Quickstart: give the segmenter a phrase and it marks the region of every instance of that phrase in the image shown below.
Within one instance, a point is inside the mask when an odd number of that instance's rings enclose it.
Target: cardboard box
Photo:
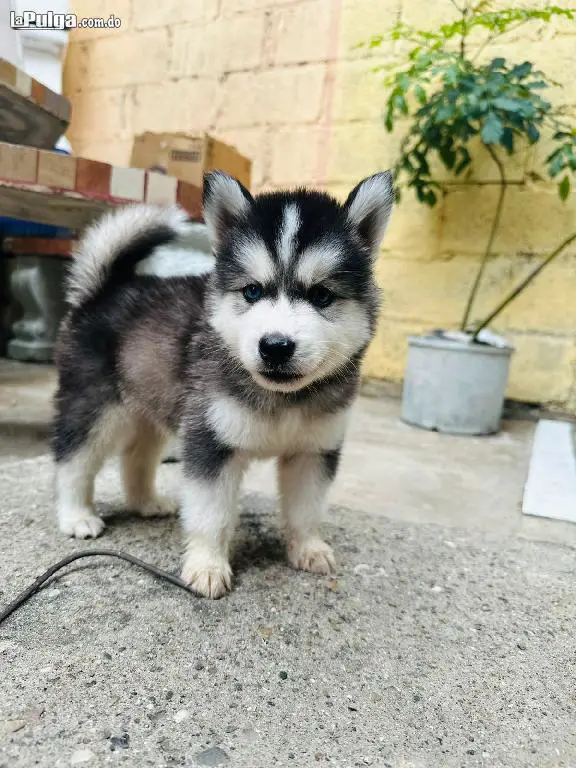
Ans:
[[[147,132],[136,137],[133,146],[131,160],[132,167],[164,172],[179,179],[201,187],[204,173],[213,170],[222,170],[238,179],[246,188],[250,189],[251,179],[251,161],[240,154],[235,147],[226,144],[204,133],[193,134],[183,133],[155,133]]]

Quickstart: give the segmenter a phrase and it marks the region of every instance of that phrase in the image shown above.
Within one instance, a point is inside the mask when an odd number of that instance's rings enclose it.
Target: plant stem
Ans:
[[[544,268],[566,248],[573,242],[576,241],[576,233],[574,233],[567,238],[553,251],[531,272],[527,276],[516,288],[511,291],[493,311],[493,312],[478,324],[474,331],[472,340],[476,340],[478,334],[514,300],[532,281]]]
[[[468,300],[460,328],[464,332],[466,329],[471,311],[479,289],[487,263],[489,259],[494,241],[498,231],[500,223],[504,199],[507,187],[507,181],[503,164],[492,147],[489,145],[485,145],[487,150],[498,167],[500,178],[500,190],[496,209],[486,249],[481,262],[473,285]]]
[[[462,13],[462,8],[457,4],[455,0],[449,0],[459,13]]]
[[[465,50],[466,34],[466,19],[469,9],[465,5],[461,12],[462,14],[462,28],[460,44],[460,59],[464,61],[466,52]]]

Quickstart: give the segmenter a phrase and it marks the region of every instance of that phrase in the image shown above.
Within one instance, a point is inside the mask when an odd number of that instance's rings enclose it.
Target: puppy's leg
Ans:
[[[165,516],[175,513],[178,508],[178,500],[157,496],[155,488],[155,480],[157,468],[167,441],[167,435],[152,422],[142,417],[138,417],[135,424],[134,434],[124,449],[122,459],[123,480],[128,510],[139,513],[143,517]]]
[[[320,525],[325,507],[327,494],[336,471],[339,459],[339,451],[330,451],[323,454],[299,454],[289,457],[281,457],[278,461],[278,478],[280,497],[280,508],[285,530],[289,562],[296,568],[323,574],[331,573],[335,568],[335,562],[332,550],[323,540],[320,533]]]
[[[230,544],[237,516],[238,494],[246,462],[241,455],[220,444],[217,437],[208,430],[195,430],[194,434],[188,434],[184,440],[183,463],[184,474],[181,504],[181,517],[186,546],[183,562],[182,577],[199,595],[217,599],[231,589],[232,572],[229,561]]]
[[[126,416],[119,408],[109,407],[92,419],[92,414],[82,414],[81,409],[62,411],[57,416],[55,426],[56,490],[57,518],[60,530],[67,535],[79,538],[97,537],[104,528],[104,521],[93,512],[93,499],[95,478],[105,459],[115,451],[126,430]]]

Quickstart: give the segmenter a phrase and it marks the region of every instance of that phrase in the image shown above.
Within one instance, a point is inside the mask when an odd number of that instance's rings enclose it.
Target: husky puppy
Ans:
[[[199,262],[196,275],[174,276],[151,274],[154,257],[167,254],[185,262],[197,232],[183,211],[175,207],[131,206],[111,212],[86,231],[72,263],[67,291],[68,311],[61,328],[57,351],[59,379],[53,440],[58,522],[62,533],[79,538],[99,536],[105,525],[93,508],[94,479],[108,455],[121,454],[127,508],[144,516],[166,515],[179,509],[185,542],[182,577],[198,594],[216,599],[231,589],[230,545],[237,514],[237,499],[244,470],[251,460],[276,457],[281,511],[289,562],[296,568],[326,575],[336,567],[332,551],[318,529],[328,490],[337,470],[349,410],[357,390],[362,358],[373,335],[379,311],[379,292],[372,272],[394,199],[390,172],[379,173],[358,184],[344,204],[323,193],[306,190],[267,193],[254,197],[234,178],[214,171],[204,181],[204,215],[214,255]],[[155,471],[167,439],[178,433],[182,444],[182,487],[179,502],[158,497],[155,491]]]

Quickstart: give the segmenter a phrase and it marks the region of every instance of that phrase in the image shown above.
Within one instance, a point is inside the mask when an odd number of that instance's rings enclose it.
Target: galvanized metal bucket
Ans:
[[[485,435],[499,432],[513,347],[502,348],[476,343],[471,344],[431,336],[409,337],[409,351],[403,391],[402,420],[416,426],[445,433],[467,435]]]

